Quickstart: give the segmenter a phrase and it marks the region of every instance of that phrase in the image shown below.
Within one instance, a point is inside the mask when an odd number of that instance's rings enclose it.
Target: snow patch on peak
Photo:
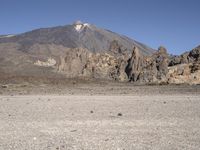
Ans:
[[[74,29],[75,27],[76,31],[80,32],[82,30],[82,26],[84,25],[81,24],[76,24],[78,25],[75,25]]]
[[[85,26],[83,27],[89,27],[91,25],[87,23],[82,24]]]
[[[75,25],[74,23],[74,27],[77,32],[81,32],[85,27],[90,27],[90,24],[88,23],[76,23]]]

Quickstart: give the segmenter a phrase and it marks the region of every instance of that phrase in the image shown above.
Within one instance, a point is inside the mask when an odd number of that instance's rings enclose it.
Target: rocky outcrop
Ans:
[[[184,84],[182,83],[191,84],[200,84],[200,70],[198,70],[200,69],[193,71],[192,67],[193,69],[193,64],[191,63],[189,64],[180,64],[175,66],[169,67],[169,74],[168,83],[171,84]],[[197,66],[200,68],[200,65]]]
[[[198,48],[186,53],[182,54],[181,56],[171,57],[168,55],[167,51],[163,46],[159,47],[157,52],[150,56],[146,56],[135,46],[130,55],[125,51],[118,51],[123,49],[114,41],[111,45],[110,49],[110,53],[93,53],[85,49],[70,49],[60,58],[60,62],[58,66],[59,72],[63,72],[67,77],[97,78],[121,81],[128,81],[142,83],[158,83],[156,84],[164,83],[166,84],[171,83],[178,84],[183,83],[187,83],[196,84],[200,83],[199,76],[200,67],[199,50]]]
[[[197,47],[191,51],[190,51],[188,56],[190,60],[190,62],[194,62],[192,63],[199,62],[200,60],[200,46]]]
[[[90,55],[83,69],[82,76],[89,77],[97,78],[112,79],[116,79],[115,72],[117,64],[117,59],[113,56],[109,54],[105,53],[99,54],[101,53],[97,53],[95,54],[90,54]]]
[[[82,73],[82,71],[87,61],[88,61],[89,55],[90,54],[88,50],[86,49],[78,48],[74,48],[76,49],[69,49],[64,56],[60,56],[60,61],[57,65],[58,67],[58,71],[64,74],[68,77],[77,77],[81,75]]]
[[[157,74],[157,79],[162,81],[165,82],[167,77],[168,71],[169,57],[167,53],[167,50],[163,47],[159,47],[158,51],[155,56],[155,60],[154,61],[156,62]]]
[[[200,60],[200,46],[197,47],[189,52],[186,52],[182,54],[179,56],[172,56],[170,59],[169,66],[172,66],[180,64],[194,63]]]
[[[137,47],[133,47],[132,51],[129,51],[123,48],[117,41],[113,41],[110,45],[110,50],[99,53],[92,52],[83,48],[66,48],[62,46],[37,44],[31,47],[31,51],[24,56],[21,56],[22,52],[17,50],[15,51],[11,50],[19,47],[19,45],[14,45],[4,44],[0,50],[1,54],[8,57],[0,57],[0,63],[1,65],[0,72],[7,73],[13,72],[18,75],[44,77],[56,78],[64,75],[67,78],[74,78],[91,79],[89,78],[100,79],[113,80],[125,82],[149,83],[155,83],[159,84],[163,83],[168,84],[180,84],[184,83],[193,84],[200,84],[200,46],[179,56],[169,56],[166,49],[163,47],[159,47],[158,51],[151,55],[144,55]],[[40,54],[37,57],[36,53]]]
[[[166,78],[168,71],[168,63],[169,63],[168,59],[168,55],[166,50],[164,47],[160,47],[158,51],[154,54],[151,56],[145,56],[139,52],[139,50],[135,47],[134,47],[131,58],[128,60],[128,64],[125,70],[130,81],[137,82],[142,82],[146,83],[153,82],[161,81],[163,82],[167,80]]]
[[[122,55],[116,56],[115,54],[111,53],[112,54],[106,53],[93,53],[87,50],[87,49],[78,48],[76,49],[69,49],[66,53],[65,55],[61,56],[59,62],[58,60],[57,68],[58,72],[63,74],[67,77],[73,77],[94,78],[108,79],[112,80],[125,81],[128,79],[126,74],[125,71],[125,67],[127,66],[127,62],[128,56],[126,55]]]
[[[111,55],[104,53],[106,54],[102,54],[98,53],[94,54],[91,53],[85,65],[84,64],[83,72],[83,76],[89,76],[95,78],[108,78],[109,76],[109,72],[114,65],[115,67],[115,61],[114,57],[110,56]]]
[[[196,48],[189,52],[187,52],[183,54],[180,56],[181,60],[178,64],[174,65],[170,65],[173,64],[170,61],[169,73],[168,83],[172,84],[180,84],[184,83],[191,84],[200,84],[200,46]]]
[[[134,82],[138,80],[139,80],[139,76],[143,68],[143,60],[144,62],[143,55],[139,52],[138,48],[134,47],[133,50],[131,57],[128,61],[128,64],[125,70],[130,81],[134,81]]]
[[[128,64],[126,67],[125,71],[128,77],[129,81],[143,83],[153,83],[178,84],[186,83],[191,84],[199,84],[200,82],[200,52],[199,48],[197,48],[189,52],[185,53],[180,56],[173,57],[173,59],[168,55],[167,50],[163,47],[159,47],[158,51],[152,55],[150,56],[145,56],[139,52],[137,48],[135,46],[132,53],[132,54],[129,60],[128,59]]]

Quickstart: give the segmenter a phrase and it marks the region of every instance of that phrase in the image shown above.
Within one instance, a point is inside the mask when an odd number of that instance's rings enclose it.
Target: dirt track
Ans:
[[[62,96],[50,95],[42,96],[38,95],[16,96],[0,96],[0,150],[24,150],[22,149],[47,150],[52,149],[56,150],[60,149],[65,150],[71,149],[98,150],[102,150],[107,149],[111,150],[156,149],[167,149],[171,150],[176,149],[198,150],[200,146],[200,96],[198,93],[194,94],[167,94],[161,95],[152,93],[152,95],[121,96],[105,95],[95,95],[91,96],[85,95],[68,95]]]

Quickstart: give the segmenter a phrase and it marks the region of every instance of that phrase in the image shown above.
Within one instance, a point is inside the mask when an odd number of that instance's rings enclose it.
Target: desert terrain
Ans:
[[[97,83],[92,82],[89,84],[72,81],[68,85],[60,84],[25,84],[13,84],[1,85],[0,106],[0,150],[86,150],[102,150],[106,149],[113,150],[131,150],[136,149],[141,150],[150,149],[154,150],[161,149],[178,150],[176,149],[194,150],[198,150],[200,146],[200,85],[164,85],[160,86],[154,85],[135,85],[131,83],[107,82],[105,81]]]
[[[136,150],[158,150],[162,149],[167,150],[200,150],[200,47],[200,45],[179,55],[170,54],[164,46],[159,46],[157,50],[150,47],[125,36],[99,27],[95,25],[78,21],[72,24],[60,26],[41,28],[10,36],[10,35],[0,36],[0,150]]]
[[[125,1],[94,1],[90,0],[78,1],[41,1],[37,0],[31,1],[1,1],[0,6],[0,16],[1,20],[0,35],[0,150],[200,150],[200,32],[199,28],[200,24],[199,13],[200,1],[161,1],[157,0],[146,1],[129,0]]]

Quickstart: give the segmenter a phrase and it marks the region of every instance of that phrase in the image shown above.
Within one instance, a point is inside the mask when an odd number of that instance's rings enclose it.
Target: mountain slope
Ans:
[[[21,45],[19,49],[19,50],[27,52],[29,51],[31,46],[35,44],[50,44],[61,45],[68,48],[78,48],[80,47],[85,48],[93,52],[100,52],[109,50],[110,44],[113,40],[115,40],[124,48],[122,49],[132,50],[133,46],[135,46],[139,48],[144,54],[151,54],[155,51],[154,50],[143,44],[129,38],[110,31],[105,29],[97,28],[96,26],[85,23],[77,22],[71,25],[61,26],[49,28],[44,28],[35,30],[14,36],[2,37],[0,39],[0,43],[17,43]]]

